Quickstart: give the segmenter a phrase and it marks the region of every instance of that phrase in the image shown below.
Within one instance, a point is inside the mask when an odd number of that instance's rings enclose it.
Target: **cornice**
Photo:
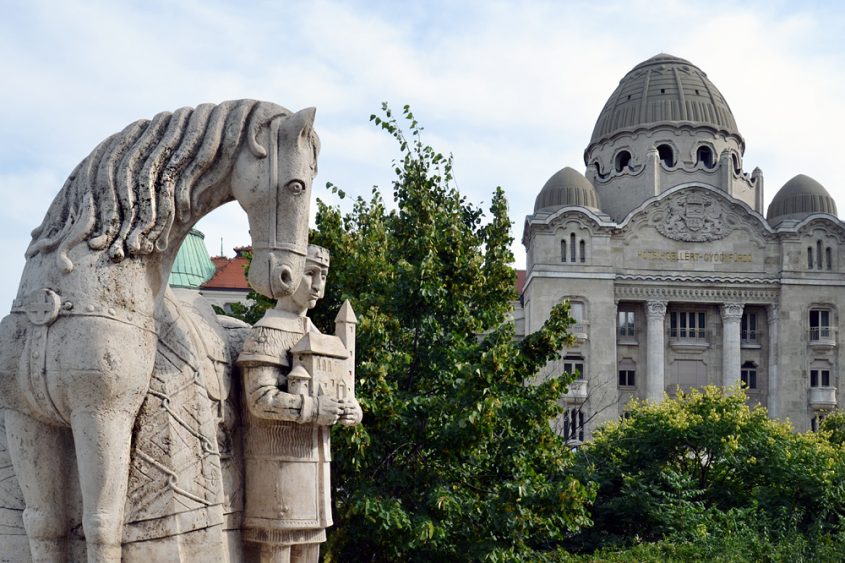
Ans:
[[[773,289],[747,288],[712,288],[690,287],[640,286],[623,286],[615,286],[615,298],[642,301],[689,301],[709,303],[777,303],[780,291]]]

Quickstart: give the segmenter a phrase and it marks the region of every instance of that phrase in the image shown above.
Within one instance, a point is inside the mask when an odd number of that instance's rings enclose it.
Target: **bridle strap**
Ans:
[[[278,243],[274,245],[259,245],[253,244],[253,251],[265,251],[269,252],[278,251],[284,251],[303,256],[307,256],[307,247],[301,245],[285,243]]]
[[[269,173],[269,189],[273,195],[272,205],[268,209],[270,221],[268,226],[269,230],[269,235],[268,246],[271,247],[277,246],[277,218],[279,199],[278,156],[278,137],[281,120],[275,119],[270,122],[270,147],[271,147],[269,164],[270,168]]]

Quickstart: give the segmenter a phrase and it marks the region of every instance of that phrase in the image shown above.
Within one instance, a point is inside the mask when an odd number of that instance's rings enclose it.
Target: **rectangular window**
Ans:
[[[811,309],[809,313],[809,337],[811,341],[816,341],[831,338],[830,317],[830,311],[825,309]]]
[[[741,342],[757,342],[757,317],[756,313],[743,313],[741,320]]]
[[[564,370],[567,374],[572,375],[578,373],[577,378],[580,379],[585,379],[583,358],[577,357],[568,356],[564,358]]]
[[[705,332],[705,312],[674,311],[670,313],[670,337],[674,338],[689,339],[702,339],[706,337]]]
[[[824,369],[810,369],[810,387],[830,387],[830,370]]]
[[[626,337],[630,338],[635,336],[635,311],[623,311],[619,310],[617,321],[618,335],[621,337]]]
[[[752,362],[745,362],[741,368],[741,380],[743,388],[752,389],[757,389],[757,370],[756,365]]]
[[[618,373],[619,376],[618,381],[619,386],[631,387],[635,386],[635,370],[619,370]]]

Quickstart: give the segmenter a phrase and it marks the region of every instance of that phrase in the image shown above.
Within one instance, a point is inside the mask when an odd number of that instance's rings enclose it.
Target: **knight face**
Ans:
[[[328,268],[307,260],[300,284],[292,296],[293,301],[296,305],[305,309],[310,309],[314,307],[319,299],[323,297],[325,293],[325,285],[328,272]]]

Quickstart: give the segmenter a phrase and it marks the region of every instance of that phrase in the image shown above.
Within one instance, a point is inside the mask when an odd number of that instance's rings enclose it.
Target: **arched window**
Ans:
[[[579,259],[582,264],[586,261],[586,245],[584,240],[580,240],[579,245]]]
[[[731,153],[733,166],[736,173],[738,174],[741,172],[741,168],[738,155],[735,153]]]
[[[564,429],[563,436],[565,441],[584,441],[584,429],[585,419],[583,411],[578,407],[568,408],[564,411]]]
[[[667,144],[660,144],[657,148],[659,159],[663,162],[665,166],[670,167],[674,166],[675,164],[674,152],[671,146]]]
[[[573,233],[571,234],[570,235],[570,262],[575,262],[576,260],[576,238],[574,233]]]
[[[616,172],[619,172],[628,167],[631,159],[631,155],[629,151],[624,150],[617,153],[614,163]]]
[[[822,244],[820,240],[818,240],[816,244],[817,270],[821,270],[823,266],[822,261]]]
[[[702,145],[698,147],[697,152],[697,161],[707,168],[712,168],[714,164],[713,152],[709,146]]]
[[[832,251],[831,247],[827,247],[825,250],[826,269],[829,271],[832,270]]]
[[[566,262],[567,258],[567,242],[565,239],[561,239],[560,244],[560,256],[561,262]]]
[[[812,247],[808,247],[807,250],[807,265],[808,269],[812,269],[813,267],[813,251]]]

